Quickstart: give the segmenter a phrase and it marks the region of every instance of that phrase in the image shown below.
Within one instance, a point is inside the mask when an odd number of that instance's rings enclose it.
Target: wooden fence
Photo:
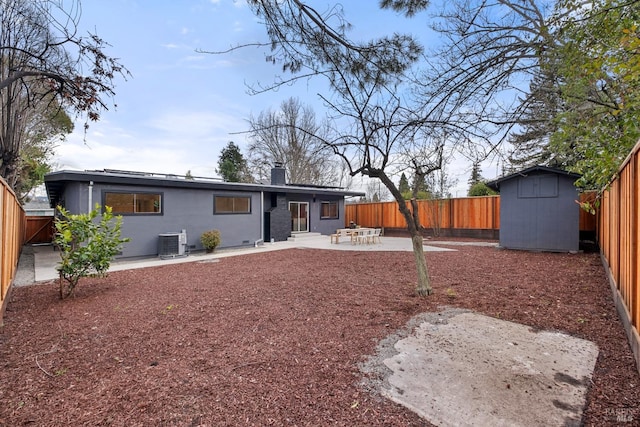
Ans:
[[[15,194],[4,180],[0,177],[0,300],[1,304],[0,315],[0,325],[6,307],[8,294],[12,281],[15,276],[22,246],[24,242],[26,218],[25,212]]]
[[[418,200],[418,212],[421,225],[435,234],[451,235],[453,230],[488,230],[497,232],[499,228],[499,196],[489,196],[487,197],[477,197],[435,200]],[[359,203],[346,205],[345,212],[346,226],[352,221],[357,224],[368,227],[383,227],[387,229],[406,229],[406,223],[395,202]]]
[[[465,236],[497,239],[500,226],[500,196],[487,196],[437,200],[418,200],[418,211],[421,224],[435,234],[439,234],[447,236]],[[351,221],[359,225],[370,227],[383,227],[387,229],[406,229],[406,223],[404,218],[397,208],[397,202],[388,202],[347,204],[345,210],[345,226],[349,225]],[[580,231],[595,232],[596,228],[596,217],[581,209],[580,218]],[[594,195],[586,194],[580,194],[580,201],[590,200]]]
[[[636,360],[636,365],[640,372],[640,337],[638,332],[640,328],[640,254],[639,250],[640,238],[640,140],[623,164],[618,175],[602,193],[600,199],[600,206],[598,210],[598,240],[600,245],[602,258],[609,277],[614,300],[625,329]]]

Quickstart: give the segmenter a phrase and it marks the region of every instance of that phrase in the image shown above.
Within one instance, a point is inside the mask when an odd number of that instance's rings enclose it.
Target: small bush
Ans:
[[[207,252],[212,252],[220,245],[221,241],[221,236],[219,230],[213,229],[215,230],[210,230],[206,231],[201,235],[200,239],[203,246]]]
[[[58,206],[59,215],[55,221],[56,234],[54,242],[60,249],[61,263],[57,266],[60,276],[60,297],[64,298],[73,294],[80,278],[90,276],[106,276],[111,261],[116,254],[121,251],[122,245],[131,239],[121,237],[122,216],[113,217],[111,206],[106,206],[99,221],[93,221],[100,213],[100,205],[96,204],[95,209],[89,213],[73,215],[63,208]],[[63,280],[68,283],[65,292]]]

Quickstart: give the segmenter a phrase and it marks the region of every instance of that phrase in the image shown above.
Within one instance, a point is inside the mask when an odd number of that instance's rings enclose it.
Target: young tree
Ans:
[[[99,221],[94,221],[100,212],[100,205],[96,204],[96,208],[87,214],[72,215],[62,207],[57,207],[60,214],[55,221],[56,234],[54,241],[60,250],[61,261],[57,268],[60,275],[60,299],[64,298],[74,294],[77,285],[82,277],[95,276],[102,277],[106,276],[112,259],[122,249],[122,245],[131,239],[121,237],[122,216],[113,217],[111,206],[106,206]]]
[[[219,173],[226,182],[253,182],[253,179],[249,173],[247,163],[238,146],[231,141],[221,152],[218,163],[217,173]]]
[[[415,197],[409,206],[391,178],[395,172],[393,164],[398,159],[410,168],[415,182],[422,182],[424,178],[441,167],[445,154],[444,145],[453,141],[468,141],[460,135],[463,126],[447,126],[447,119],[437,107],[427,111],[419,106],[409,104],[409,72],[424,50],[411,36],[397,34],[363,43],[352,42],[346,35],[347,24],[339,7],[334,8],[324,15],[299,0],[253,0],[248,3],[266,26],[273,52],[267,59],[281,65],[284,71],[292,73],[292,80],[279,80],[271,88],[290,83],[297,78],[325,77],[331,88],[331,94],[319,95],[325,104],[340,121],[331,138],[325,138],[322,142],[342,158],[352,176],[359,174],[380,180],[393,196],[405,220],[411,237],[418,276],[417,291],[418,295],[429,295],[432,290],[423,249],[423,239]],[[403,10],[409,17],[426,6],[426,1],[410,1]],[[403,2],[383,2],[383,6],[394,7]]]
[[[87,115],[87,122],[98,120],[102,110],[107,108],[107,99],[114,95],[113,80],[118,74],[125,77],[128,73],[117,60],[105,54],[106,43],[95,35],[79,36],[77,29],[81,10],[78,0],[69,3],[46,0],[2,0],[0,10],[0,104],[2,119],[0,130],[0,175],[10,183],[18,183],[21,166],[21,153],[29,123],[33,124],[56,108]]]
[[[280,111],[265,110],[256,117],[251,116],[249,120],[250,126],[249,136],[251,141],[249,148],[249,162],[254,173],[261,179],[268,179],[270,175],[270,169],[275,162],[282,162],[287,175],[287,182],[299,184],[330,185],[338,185],[340,180],[340,169],[337,163],[333,158],[333,152],[323,143],[328,133],[328,122],[318,123],[313,108],[303,105],[298,98],[289,98],[281,103]]]

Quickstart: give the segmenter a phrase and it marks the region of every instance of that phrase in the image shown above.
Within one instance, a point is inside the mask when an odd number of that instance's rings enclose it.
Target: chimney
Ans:
[[[285,170],[281,162],[274,162],[274,166],[271,170],[271,185],[286,185],[286,179]]]

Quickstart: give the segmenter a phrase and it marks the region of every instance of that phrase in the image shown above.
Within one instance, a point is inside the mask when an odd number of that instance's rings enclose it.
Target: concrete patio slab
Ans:
[[[382,237],[382,243],[368,244],[352,244],[348,241],[344,241],[338,244],[331,244],[329,236],[317,235],[299,238],[294,241],[287,241],[263,244],[256,247],[247,247],[222,249],[210,254],[199,252],[182,257],[163,259],[156,257],[115,260],[108,271],[115,271],[187,262],[199,262],[252,253],[297,248],[307,248],[346,251],[412,251],[411,239],[407,237]],[[18,286],[38,282],[53,280],[58,278],[56,267],[60,260],[60,254],[50,245],[33,246],[32,254],[24,254],[28,257],[33,256],[33,273],[20,275],[26,279],[13,282]],[[424,252],[437,251],[455,251],[455,249],[424,245]]]
[[[377,356],[366,364],[364,370],[381,369],[386,374],[378,390],[385,396],[411,409],[430,422],[439,426],[580,426],[587,391],[598,354],[598,347],[591,342],[557,332],[535,331],[527,326],[457,309],[450,309],[442,312],[424,314],[414,321],[417,326],[404,338],[393,337],[382,343]]]

